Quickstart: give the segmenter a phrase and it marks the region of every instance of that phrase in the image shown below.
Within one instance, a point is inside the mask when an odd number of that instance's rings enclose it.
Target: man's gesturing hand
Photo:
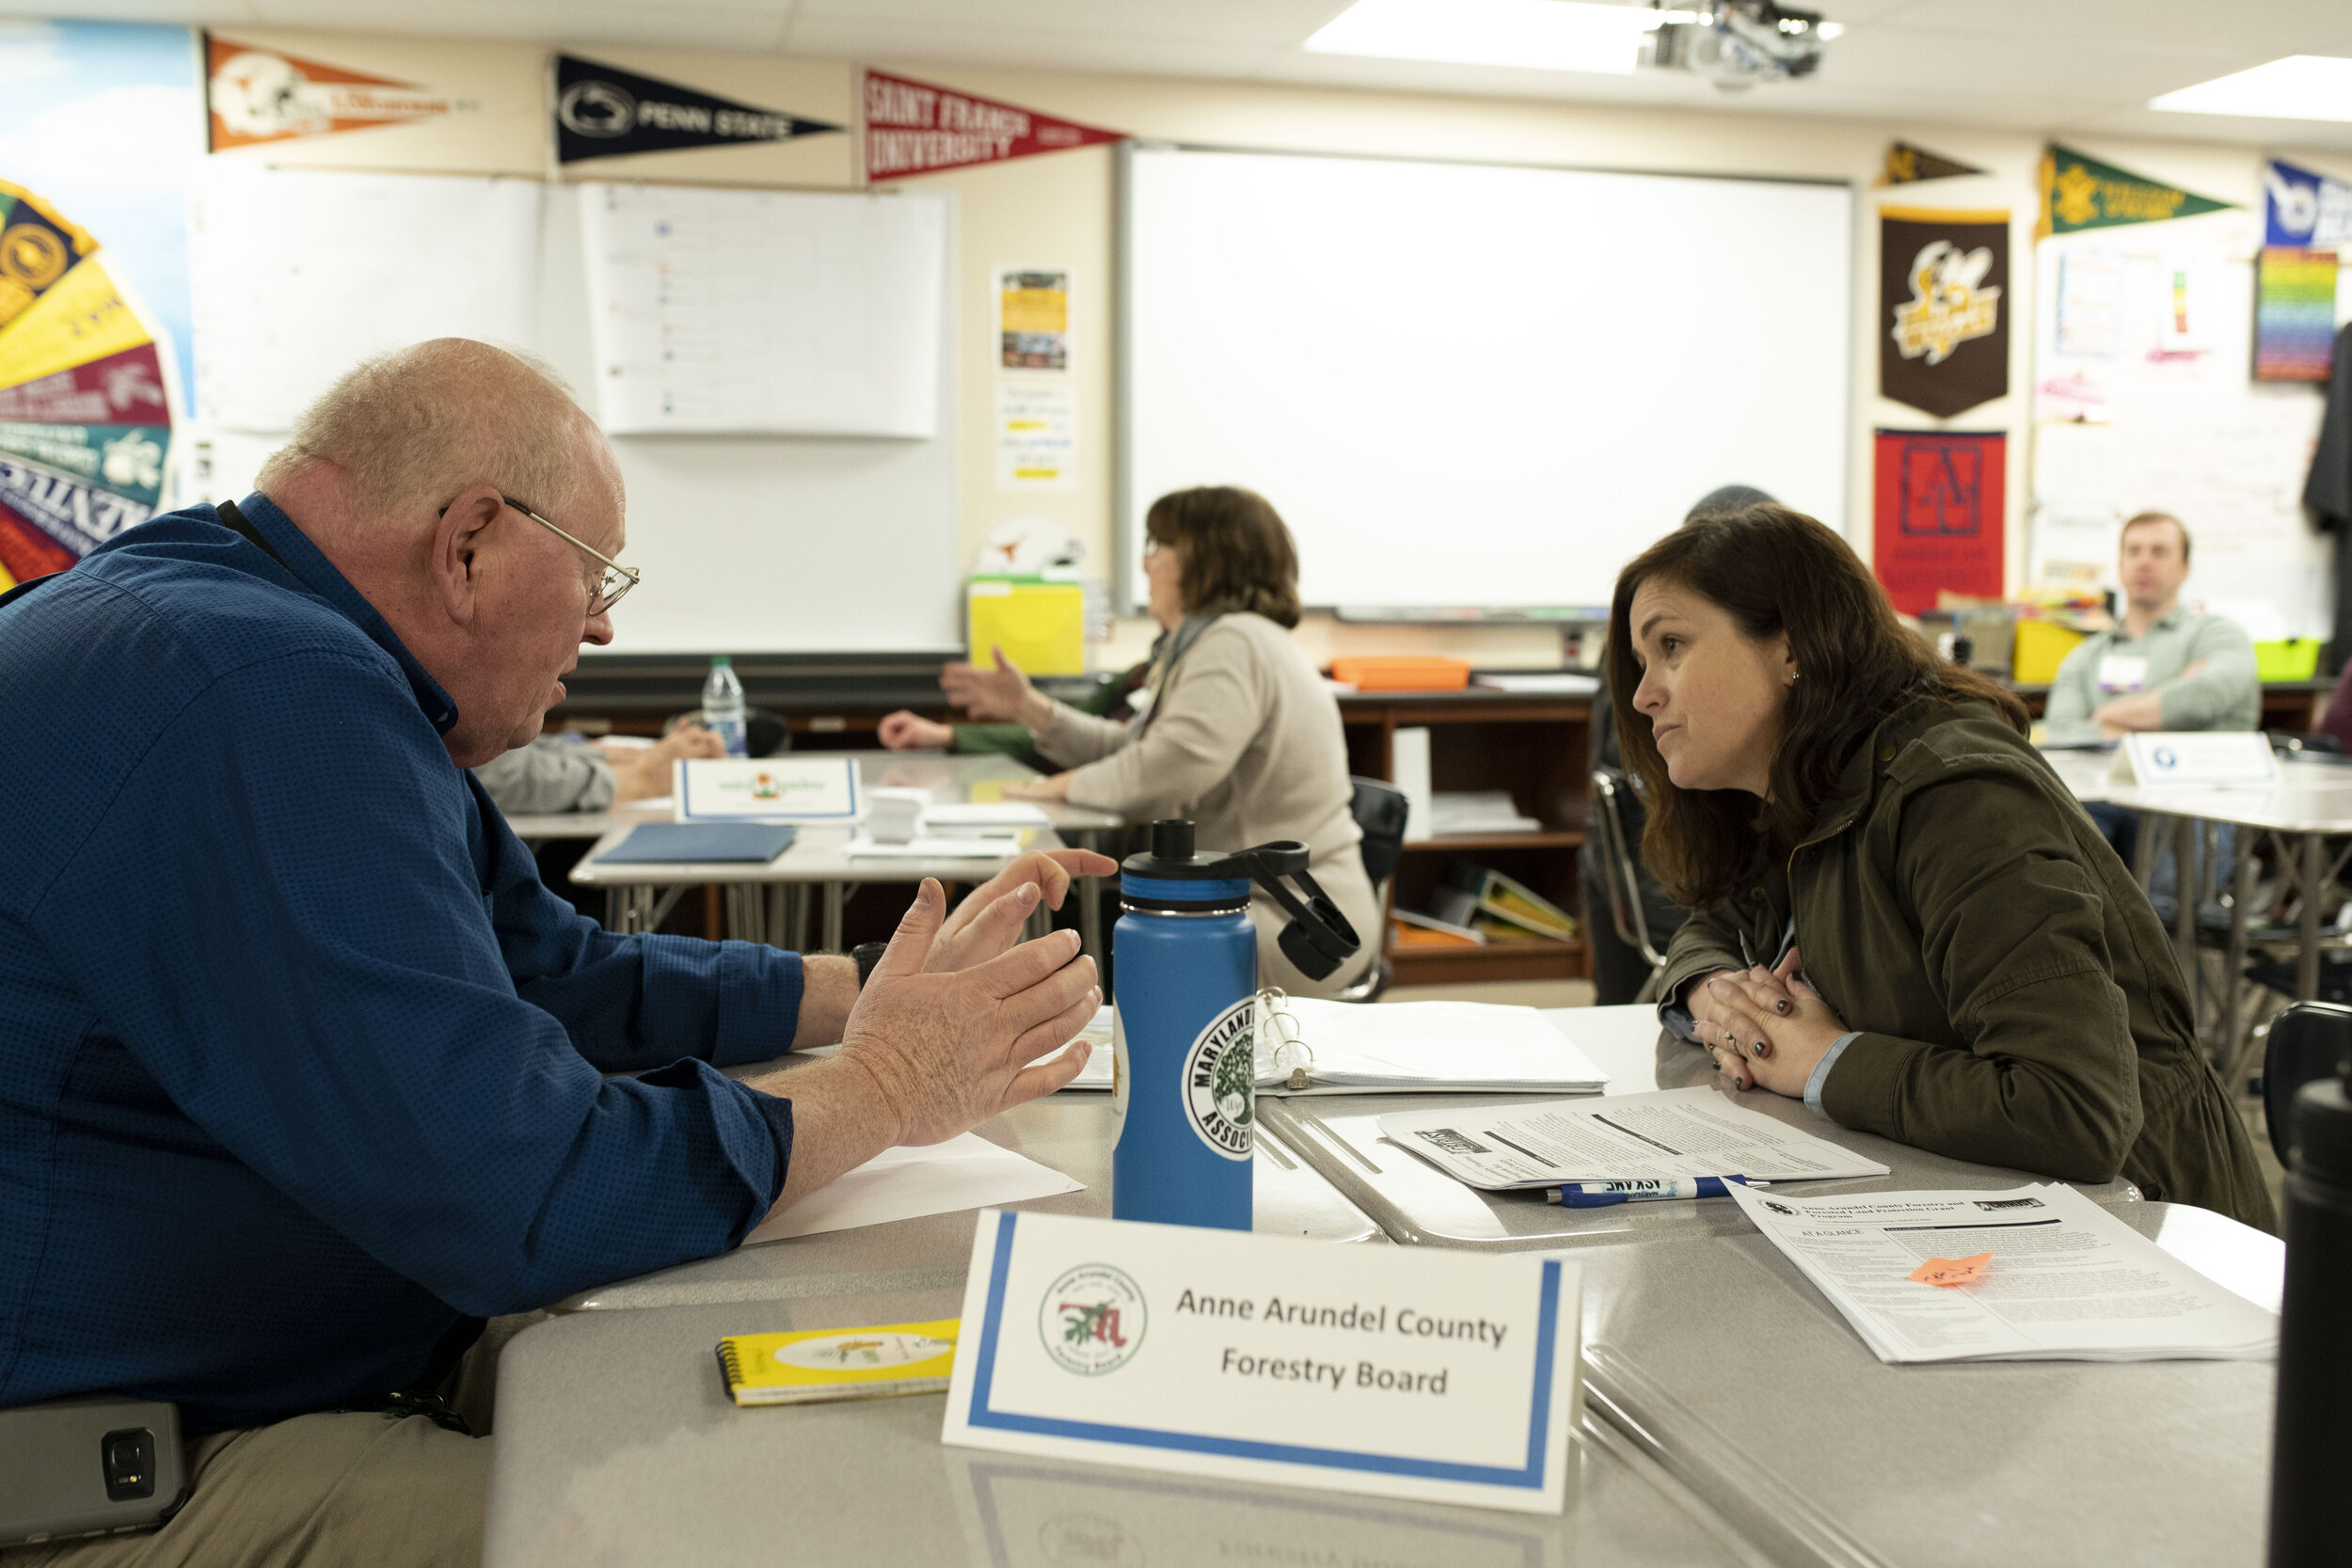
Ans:
[[[936,882],[927,879],[847,1022],[840,1058],[862,1066],[897,1130],[893,1143],[917,1145],[942,1142],[1010,1107],[1065,1086],[1084,1066],[1089,1053],[1083,1045],[1047,1066],[1030,1065],[1073,1039],[1102,1002],[1093,959],[1079,957],[1075,933],[1057,932],[956,973],[925,973],[946,912],[944,894]]]
[[[1059,931],[957,973],[925,973],[925,965],[940,936],[946,901],[938,882],[927,879],[849,1016],[838,1055],[751,1079],[749,1087],[791,1101],[789,1164],[775,1207],[779,1212],[889,1147],[942,1142],[1014,1105],[1063,1087],[1084,1068],[1089,1051],[1083,1042],[1051,1065],[1031,1065],[1075,1036],[1102,1001],[1092,959],[1078,958],[1075,935]]]
[[[1008,950],[1025,920],[1041,900],[1048,909],[1060,910],[1076,877],[1110,876],[1120,870],[1117,861],[1084,848],[1026,853],[966,896],[944,924],[923,967],[931,972],[960,971],[992,959]]]

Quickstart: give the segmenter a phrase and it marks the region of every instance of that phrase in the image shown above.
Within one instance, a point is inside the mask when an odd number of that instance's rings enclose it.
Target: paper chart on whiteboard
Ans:
[[[2103,230],[2044,241],[2039,247],[2031,580],[2111,582],[2118,524],[2137,511],[2158,510],[2180,515],[2196,540],[2187,598],[2215,606],[2264,605],[2268,635],[2326,636],[2329,633],[2332,575],[2328,542],[2306,521],[2299,500],[2323,404],[2310,387],[2250,382],[2253,277],[2248,214],[2231,212],[2121,230]]]

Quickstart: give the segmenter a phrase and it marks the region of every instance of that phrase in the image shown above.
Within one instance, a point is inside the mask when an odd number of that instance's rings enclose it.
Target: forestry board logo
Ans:
[[[1254,1139],[1254,1028],[1256,998],[1250,994],[1220,1013],[1199,1035],[1182,1064],[1184,1102],[1192,1127],[1207,1147],[1224,1158],[1242,1162],[1252,1158]]]
[[[1090,1263],[1071,1268],[1055,1280],[1041,1299],[1039,1317],[1041,1337],[1052,1359],[1066,1370],[1088,1377],[1114,1371],[1136,1354],[1144,1336],[1149,1315],[1141,1291],[1129,1275],[1109,1264]]]
[[[1896,308],[1893,334],[1899,354],[1907,360],[1923,356],[1930,367],[1943,363],[1963,341],[1992,335],[1997,325],[2001,288],[1981,286],[1994,260],[1990,247],[1981,246],[1964,252],[1947,241],[1936,240],[1920,249],[1908,272],[1913,299]]]

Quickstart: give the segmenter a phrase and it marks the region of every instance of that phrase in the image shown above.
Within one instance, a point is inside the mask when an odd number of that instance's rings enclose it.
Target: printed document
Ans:
[[[1888,1192],[1821,1198],[1734,1189],[1730,1195],[1762,1231],[1831,1302],[1882,1361],[2261,1359],[2276,1354],[2278,1317],[2200,1275],[2070,1186],[2035,1184],[2006,1191]]]
[[[1733,1175],[1769,1182],[1886,1175],[1890,1168],[1735,1103],[1713,1088],[1699,1086],[1579,1101],[1567,1101],[1391,1114],[1378,1118],[1384,1136],[1469,1185],[1486,1190],[1541,1188],[1580,1180],[1626,1180]]]

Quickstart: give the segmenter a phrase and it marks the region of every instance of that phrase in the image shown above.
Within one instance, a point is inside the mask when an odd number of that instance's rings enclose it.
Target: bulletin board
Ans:
[[[2259,213],[2232,210],[2165,221],[2054,235],[2036,245],[2037,303],[2029,581],[2093,586],[2112,582],[2122,520],[2145,509],[2179,515],[2195,542],[2185,599],[2240,621],[2255,639],[2329,636],[2332,623],[2332,545],[2307,522],[2299,501],[2325,403],[2319,388],[2252,381],[2255,258],[2261,240]]]

